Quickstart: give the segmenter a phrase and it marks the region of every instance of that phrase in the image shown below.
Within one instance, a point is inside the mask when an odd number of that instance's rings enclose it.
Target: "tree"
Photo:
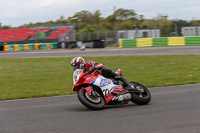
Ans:
[[[5,26],[1,26],[1,29],[11,29],[13,27],[9,26],[3,25]]]
[[[4,25],[4,27],[0,21],[0,30],[3,29],[11,29],[13,27],[9,26]]]
[[[73,16],[72,17],[68,17],[68,21],[70,21],[72,23],[80,23],[78,22],[86,23],[90,23],[90,19],[92,15],[93,14],[88,11],[82,10],[84,11],[78,12]]]
[[[82,10],[84,11],[78,12],[74,15],[72,17],[68,17],[67,21],[71,23],[71,24],[75,24],[77,29],[78,30],[82,29],[82,31],[87,31],[85,30],[93,31],[102,27],[102,23],[101,23],[103,20],[104,19],[100,17],[101,15],[100,11],[98,10],[97,10],[93,13],[88,11]]]
[[[137,20],[137,15],[134,10],[130,10],[119,8],[121,9],[116,10],[113,14],[113,15],[108,16],[107,19],[108,21],[112,23],[117,21],[132,20]]]
[[[173,32],[171,28],[173,24],[172,20],[168,20],[168,16],[166,15],[159,14],[157,18],[155,19],[154,23],[158,29],[159,27],[161,31],[161,36],[164,37],[169,36],[171,32]]]
[[[116,19],[117,20],[121,21],[126,20],[130,20],[128,19],[132,20],[136,20],[137,16],[137,14],[133,11],[135,10],[128,10],[120,8],[120,9],[117,10],[114,14],[114,15]]]
[[[151,28],[156,27],[154,23],[154,20],[150,19],[148,19],[144,20],[144,21],[140,23],[139,27],[144,28]]]
[[[92,23],[95,24],[99,24],[101,22],[102,18],[101,17],[100,18],[101,14],[99,10],[96,10],[94,14],[92,14],[91,18],[92,16]]]

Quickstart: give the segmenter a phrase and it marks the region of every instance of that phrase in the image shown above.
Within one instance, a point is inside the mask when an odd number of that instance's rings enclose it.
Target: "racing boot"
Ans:
[[[104,68],[102,71],[103,76],[107,78],[111,78],[115,80],[119,80],[124,83],[124,86],[128,87],[126,86],[130,85],[130,82],[125,78],[121,76],[123,76],[122,73],[121,73],[117,71],[118,72],[114,72],[109,68]],[[122,72],[122,70],[120,71]]]
[[[119,80],[124,83],[124,86],[128,86],[130,83],[127,79],[115,73],[115,79],[118,80]]]
[[[123,70],[122,69],[118,69],[115,73],[114,76],[115,77],[115,75],[119,74],[117,75],[121,76],[123,76],[122,72]],[[120,81],[115,79],[117,78],[113,78],[114,79],[113,82],[113,83],[117,85],[121,85],[121,83],[119,82]],[[116,76],[117,77],[119,76]],[[120,78],[121,77],[119,77],[119,78]]]
[[[135,87],[129,83],[131,82],[128,81],[128,79],[124,78],[122,72],[121,68],[120,70],[119,68],[115,73],[115,78],[119,83],[119,80],[124,83],[124,86],[128,88],[129,89],[131,89]]]
[[[124,71],[122,69],[118,69],[115,73],[116,73],[120,76],[123,76],[122,72]]]

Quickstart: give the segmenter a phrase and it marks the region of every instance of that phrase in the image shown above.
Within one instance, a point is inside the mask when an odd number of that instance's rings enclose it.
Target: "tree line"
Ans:
[[[191,26],[200,25],[200,20],[194,20],[188,21],[179,19],[173,20],[168,20],[168,16],[160,14],[156,18],[150,19],[145,19],[143,15],[141,15],[137,14],[134,10],[124,9],[121,8],[116,10],[113,14],[108,16],[109,17],[101,17],[101,13],[98,9],[94,12],[90,12],[85,10],[78,12],[77,12],[72,16],[65,18],[62,16],[58,19],[54,21],[53,20],[45,22],[40,22],[34,23],[24,24],[18,27],[4,26],[0,24],[0,29],[22,28],[24,28],[43,27],[62,26],[71,25],[75,25],[75,29],[78,31],[86,32],[87,31],[106,30],[129,29],[133,29],[137,26],[139,28],[157,28],[161,29],[161,36],[169,36],[170,34],[171,33],[175,31],[175,26],[177,27],[178,35],[181,36],[181,27],[184,26]]]

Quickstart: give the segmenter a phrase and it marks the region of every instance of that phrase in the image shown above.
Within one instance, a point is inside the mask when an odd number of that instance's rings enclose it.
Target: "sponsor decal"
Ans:
[[[106,90],[103,90],[103,95],[104,93],[105,98],[107,98],[111,96],[108,89],[104,89]]]
[[[116,100],[120,97],[118,96],[117,96],[113,98],[112,101]]]
[[[95,80],[90,83],[90,84],[94,84],[96,80]]]
[[[104,88],[103,93],[105,97],[106,98],[110,97],[112,92],[114,91],[114,88],[112,88],[109,92],[109,89],[105,89]]]
[[[74,82],[76,83],[78,80],[77,76],[74,76]]]
[[[109,93],[110,95],[114,90],[114,88],[112,88]]]
[[[107,85],[111,84],[112,81],[109,79],[101,79],[100,83],[100,87],[103,87]]]

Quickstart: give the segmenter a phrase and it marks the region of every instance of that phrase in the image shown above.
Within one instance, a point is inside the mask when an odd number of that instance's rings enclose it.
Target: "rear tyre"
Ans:
[[[84,89],[82,91],[81,89],[78,93],[78,98],[81,103],[88,108],[94,110],[100,110],[104,108],[105,104],[105,102],[101,95],[97,92],[95,92],[96,94],[97,95],[93,97],[89,95],[87,91]]]
[[[149,91],[146,87],[139,83],[135,82],[129,82],[133,84],[136,89],[140,91],[140,93],[136,93],[138,94],[134,93],[133,92],[132,97],[131,101],[136,104],[139,105],[144,105],[148,104],[151,100],[151,95]]]

